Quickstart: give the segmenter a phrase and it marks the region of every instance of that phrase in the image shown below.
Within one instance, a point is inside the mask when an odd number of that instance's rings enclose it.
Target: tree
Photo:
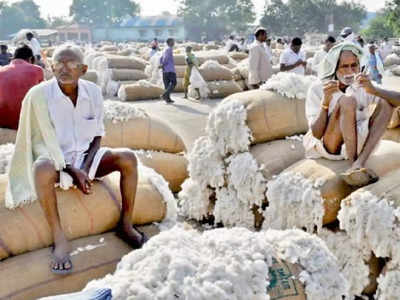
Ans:
[[[386,7],[385,7],[388,12],[388,24],[389,24],[396,35],[400,35],[400,22],[399,24],[400,16],[400,0],[391,0],[387,2],[386,3]]]
[[[386,37],[388,38],[394,36],[394,32],[393,28],[388,20],[388,14],[389,13],[385,12],[378,15],[377,16],[377,17],[372,20],[366,29],[362,31],[362,34],[369,40],[382,39]]]
[[[2,39],[8,39],[10,34],[16,33],[21,29],[28,28],[32,29],[39,28],[46,28],[46,22],[40,15],[39,7],[31,0],[23,0],[9,5],[4,1],[0,2],[0,35]]]
[[[190,39],[199,41],[204,34],[208,39],[215,40],[221,39],[225,35],[235,31],[239,32],[247,30],[249,25],[253,23],[255,19],[255,15],[253,2],[250,0],[221,0],[217,1],[213,0],[180,0],[180,5],[178,11],[178,15],[183,17],[186,31],[188,36]]]
[[[70,8],[70,16],[72,16],[75,22],[82,24],[102,26],[106,26],[118,24],[127,16],[137,16],[140,12],[140,6],[136,2],[129,0],[103,0],[100,6],[98,0],[74,0]]]
[[[336,0],[290,0],[285,3],[281,0],[270,0],[266,2],[264,15],[261,20],[261,24],[274,34],[284,36],[302,36],[307,32],[313,32],[324,33],[328,31],[329,18],[332,16],[337,30],[350,25],[354,31],[358,30],[362,20],[366,15],[365,7],[353,1],[346,1],[338,4]]]
[[[70,25],[73,24],[73,21],[69,20],[68,19],[64,17],[60,17],[56,16],[57,17],[51,17],[49,16],[47,20],[48,28],[52,28],[53,29],[62,26]]]

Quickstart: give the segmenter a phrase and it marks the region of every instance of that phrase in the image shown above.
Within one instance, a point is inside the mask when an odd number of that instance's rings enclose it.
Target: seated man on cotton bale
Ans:
[[[80,79],[88,69],[83,63],[83,55],[79,47],[73,46],[61,46],[54,52],[52,68],[55,78],[40,84],[30,90],[24,100],[21,115],[19,131],[9,173],[9,184],[6,196],[6,206],[12,209],[35,200],[39,200],[51,230],[55,246],[52,252],[51,271],[57,274],[71,273],[72,265],[69,254],[71,249],[61,226],[55,189],[57,185],[66,190],[74,184],[85,194],[91,194],[92,180],[116,171],[121,173],[122,210],[117,233],[134,248],[140,248],[146,240],[146,236],[134,228],[131,223],[137,184],[137,159],[131,150],[100,148],[100,141],[104,134],[103,115],[103,101],[101,90],[93,83]]]
[[[367,75],[361,72],[360,61],[363,55],[363,50],[353,43],[347,43],[337,45],[331,49],[321,64],[319,76],[323,83],[317,82],[309,88],[306,103],[306,115],[309,122],[310,129],[304,139],[304,143],[307,158],[324,158],[332,160],[339,160],[348,159],[352,164],[351,168],[346,172],[342,174],[342,178],[349,184],[355,186],[363,186],[378,180],[377,175],[371,170],[365,168],[365,164],[370,155],[377,145],[386,129],[392,115],[393,107],[400,105],[400,96],[398,92],[387,91],[372,85]]]

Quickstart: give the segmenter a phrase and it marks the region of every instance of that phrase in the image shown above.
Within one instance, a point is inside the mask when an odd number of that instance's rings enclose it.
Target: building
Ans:
[[[183,23],[183,19],[172,15],[166,15],[164,16],[142,16],[130,17],[121,22],[119,26],[104,28],[97,28],[93,29],[93,40],[96,41],[106,40],[115,41],[141,41],[143,42],[150,41],[157,37],[159,41],[164,41],[169,37],[173,37],[177,40],[185,40],[185,32]]]
[[[92,34],[90,28],[83,25],[75,24],[71,24],[73,25],[60,26],[56,28],[58,32],[58,38],[60,42],[71,41],[91,42],[92,40]]]

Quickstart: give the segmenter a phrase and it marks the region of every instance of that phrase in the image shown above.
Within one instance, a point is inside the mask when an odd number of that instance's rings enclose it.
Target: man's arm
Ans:
[[[101,142],[101,136],[96,136],[91,143],[88,150],[86,151],[86,155],[82,165],[81,168],[84,171],[88,174],[94,158],[97,152],[100,148]]]
[[[400,92],[395,91],[391,90],[382,89],[382,88],[374,86],[371,82],[367,75],[362,74],[358,76],[357,75],[356,81],[358,81],[361,87],[363,87],[366,91],[368,93],[377,97],[381,98],[385,100],[394,107],[399,107],[400,105]]]

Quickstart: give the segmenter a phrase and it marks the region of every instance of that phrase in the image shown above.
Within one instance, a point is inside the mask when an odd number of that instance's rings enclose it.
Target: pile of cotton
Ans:
[[[400,58],[397,54],[393,53],[386,57],[384,62],[384,66],[388,68],[395,66],[400,65]]]
[[[14,151],[16,145],[9,143],[7,144],[0,145],[0,174],[4,174],[7,173]]]
[[[336,260],[321,240],[298,230],[284,231],[269,231],[254,233],[242,228],[213,230],[201,233],[176,227],[168,231],[165,231],[153,238],[141,249],[133,251],[122,259],[113,275],[108,275],[102,279],[90,282],[85,289],[100,288],[112,288],[113,299],[193,299],[241,299],[291,299],[294,293],[299,299],[318,300],[324,299],[339,300],[348,293],[347,282],[340,272]]]

